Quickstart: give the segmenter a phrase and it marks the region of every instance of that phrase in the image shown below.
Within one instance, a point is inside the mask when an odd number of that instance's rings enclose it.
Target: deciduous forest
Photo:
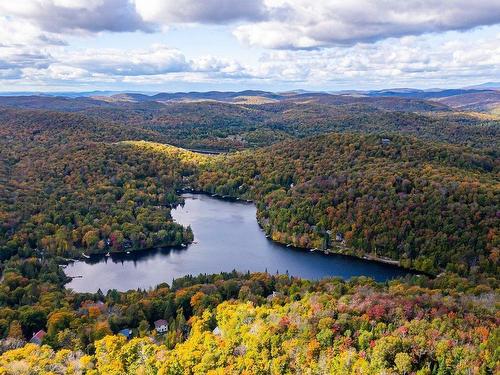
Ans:
[[[500,186],[498,148],[499,121],[494,115],[457,112],[437,102],[397,98],[345,99],[326,96],[300,96],[262,104],[207,102],[168,103],[148,102],[128,103],[46,99],[4,99],[0,115],[0,374],[219,374],[226,373],[267,374],[491,374],[499,372],[498,284],[500,247]],[[306,249],[316,249],[372,259],[394,261],[421,274],[380,284],[364,277],[348,280],[329,278],[317,282],[286,275],[228,272],[215,275],[188,276],[142,290],[78,293],[66,288],[65,264],[95,254],[142,251],[154,248],[187,246],[197,234],[172,220],[171,209],[184,202],[179,191],[194,190],[224,198],[251,199],[257,206],[257,220],[271,240]],[[166,333],[157,333],[154,323],[161,319],[169,323]],[[42,331],[44,336],[33,342],[32,334]],[[217,151],[213,156],[193,151]]]

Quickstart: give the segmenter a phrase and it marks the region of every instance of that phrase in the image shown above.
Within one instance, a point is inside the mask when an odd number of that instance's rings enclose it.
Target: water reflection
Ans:
[[[104,255],[93,255],[89,258],[85,260],[85,264],[94,265],[100,263],[108,264],[111,263],[118,264],[122,264],[122,265],[126,262],[130,262],[135,265],[139,262],[144,261],[155,258],[159,255],[163,257],[168,257],[171,253],[182,252],[186,251],[188,247],[176,247],[174,248],[160,248],[148,250],[130,252],[129,254],[125,253],[112,253],[108,256]]]
[[[125,290],[150,287],[188,274],[213,273],[236,270],[243,272],[249,271],[253,272],[264,271],[285,273],[311,279],[317,279],[328,276],[338,276],[346,279],[354,276],[365,275],[381,281],[401,276],[408,272],[394,266],[338,255],[326,255],[320,252],[313,252],[285,247],[268,240],[257,224],[255,206],[249,203],[224,201],[200,194],[184,194],[186,201],[185,205],[172,210],[172,215],[176,221],[184,225],[191,225],[196,241],[186,248],[172,249],[161,249],[123,254],[113,254],[109,257],[101,256],[70,264],[66,269],[68,276],[82,276],[71,281],[67,286],[77,291],[95,292],[99,288],[104,291],[111,289]]]

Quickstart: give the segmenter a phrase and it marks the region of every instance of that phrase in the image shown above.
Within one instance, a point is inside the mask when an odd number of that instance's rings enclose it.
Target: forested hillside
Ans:
[[[442,98],[437,100],[441,103],[445,104],[455,109],[473,111],[478,111],[500,114],[500,92],[491,90],[491,91],[468,92]]]
[[[11,374],[137,374],[141,373],[178,374],[323,374],[327,373],[350,374],[486,374],[498,372],[498,347],[499,333],[492,294],[486,289],[476,289],[479,296],[454,292],[424,278],[392,283],[384,286],[363,278],[346,282],[332,279],[315,282],[266,274],[238,275],[234,273],[176,280],[171,287],[164,284],[148,292],[132,291],[125,293],[110,291],[106,296],[65,293],[60,299],[45,298],[39,306],[16,311],[2,307],[3,324],[10,321],[9,338],[1,341],[1,351],[22,345],[22,330],[48,326],[43,343],[51,346],[31,344],[0,354],[0,373]],[[169,321],[169,331],[161,336],[152,330],[152,322],[160,317]],[[117,332],[126,326],[135,337],[129,341]]]
[[[209,157],[168,146],[134,142],[124,143],[118,141],[140,139],[168,142],[169,137],[158,131],[99,121],[81,115],[56,112],[5,110],[0,112],[2,123],[2,198],[0,210],[2,221],[0,244],[5,254],[15,254],[21,247],[28,253],[38,248],[59,255],[132,250],[186,243],[193,237],[189,229],[184,229],[170,220],[170,208],[182,201],[175,191],[190,186],[211,193],[249,198],[257,202],[259,222],[275,240],[303,247],[327,249],[361,256],[384,257],[400,260],[403,265],[436,274],[444,269],[462,274],[479,273],[496,274],[498,265],[499,184],[497,152],[426,142],[390,133],[367,136],[355,133],[325,135],[298,141],[290,139],[274,146],[253,151]]]
[[[198,155],[171,148],[171,154],[166,153],[151,155],[133,152],[130,148],[114,142],[123,139],[158,138],[147,131],[140,131],[94,121],[79,115],[30,111],[5,111],[0,113],[3,124],[0,137],[2,162],[0,215],[2,219],[0,243],[3,260],[21,250],[28,254],[36,250],[64,256],[86,253],[133,250],[162,246],[180,245],[192,241],[192,231],[173,222],[170,216],[170,207],[182,201],[174,192],[180,185],[183,176],[191,173]]]
[[[359,103],[346,102],[332,103],[315,100],[305,100],[300,102],[288,101],[257,105],[242,105],[214,102],[172,103],[159,107],[157,103],[151,108],[143,103],[131,105],[127,108],[94,107],[85,111],[85,115],[155,131],[168,139],[168,143],[187,148],[227,151],[266,146],[287,139],[295,139],[332,132],[346,132],[379,133],[388,132],[401,133],[432,141],[438,141],[493,150],[499,150],[499,118],[482,115],[448,112],[416,112],[405,110],[387,110],[367,101]]]
[[[343,250],[360,255],[367,253],[401,260],[402,264],[433,273],[445,268],[451,271],[466,274],[477,271],[497,275],[500,219],[497,212],[500,204],[499,160],[478,151],[439,144],[425,143],[414,139],[398,136],[389,137],[333,134],[299,141],[288,141],[272,147],[214,158],[208,168],[204,169],[198,180],[199,189],[222,195],[240,196],[257,201],[259,223],[275,240],[301,247],[320,248],[335,247],[338,235],[351,249]]]
[[[498,121],[491,117],[447,112],[418,113],[387,110],[364,104],[289,103],[285,101],[256,105],[212,103],[137,104],[120,104],[121,110],[100,104],[80,113],[17,109],[0,109],[0,374],[116,374],[131,373],[200,374],[212,373],[301,374],[345,373],[360,374],[491,374],[499,372],[498,287],[500,207],[498,148]],[[430,274],[379,284],[367,279],[307,281],[285,275],[227,273],[184,278],[146,290],[75,293],[63,287],[68,280],[62,268],[70,259],[96,253],[144,251],[154,247],[182,246],[193,240],[193,231],[172,221],[170,209],[181,202],[180,189],[196,189],[212,194],[255,200],[259,222],[272,239],[286,244],[379,259],[388,258]],[[192,148],[241,151],[212,156],[192,152],[168,144]],[[159,335],[153,328],[158,318],[168,321],[168,332]],[[47,333],[35,344],[25,344],[40,329]],[[130,329],[131,341],[118,332]]]
[[[499,117],[474,113],[457,113],[440,104],[419,99],[388,97],[359,97],[323,94],[297,94],[280,97],[279,101],[261,104],[242,104],[210,100],[199,101],[194,93],[191,101],[157,101],[156,97],[134,100],[136,95],[114,98],[83,98],[39,97],[0,97],[0,105],[18,108],[40,108],[81,114],[100,122],[112,123],[116,126],[126,126],[129,130],[146,131],[158,135],[156,140],[187,148],[225,151],[266,146],[287,139],[293,139],[333,132],[385,133],[390,132],[415,136],[425,140],[438,141],[481,148],[496,151],[500,146]]]

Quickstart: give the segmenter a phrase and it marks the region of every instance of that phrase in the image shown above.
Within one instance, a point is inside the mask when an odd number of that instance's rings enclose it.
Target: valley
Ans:
[[[176,279],[188,274],[193,275],[236,271],[241,272],[268,272],[274,274],[287,274],[307,279],[316,280],[331,276],[347,279],[357,276],[368,276],[378,281],[384,281],[403,276],[410,273],[396,267],[339,255],[327,255],[318,249],[315,253],[305,249],[299,249],[276,243],[267,238],[257,224],[255,206],[248,203],[225,201],[201,194],[182,194],[185,204],[172,210],[171,214],[176,223],[192,229],[194,236],[194,241],[186,247],[166,248],[129,253],[112,253],[109,257],[102,255],[70,264],[64,270],[68,276],[78,276],[65,286],[79,292],[94,292],[99,289],[106,293],[110,289],[125,291],[138,288],[147,289],[168,280]]]
[[[3,0],[0,9],[0,375],[500,375],[500,1],[364,0]]]
[[[348,368],[353,374],[361,368],[377,373],[391,367],[451,374],[468,365],[490,374],[496,368],[497,319],[500,206],[498,139],[500,121],[492,113],[466,112],[423,98],[302,94],[276,95],[246,92],[235,94],[198,94],[197,98],[122,96],[114,98],[0,97],[0,252],[2,281],[0,285],[0,370],[14,368],[20,361],[40,374],[56,362],[63,372],[86,373],[133,373],[141,371],[176,373],[208,373],[217,363],[204,357],[217,348],[231,348],[214,354],[225,367],[251,373],[299,373],[308,368],[316,368],[318,373]],[[43,346],[26,343],[33,333],[44,331]],[[156,320],[165,320],[169,326],[167,334],[158,334],[153,327]],[[147,365],[126,359],[131,352],[149,359]],[[118,334],[128,328],[135,338],[128,341]],[[426,344],[421,330],[433,332]],[[260,329],[273,333],[253,338]],[[452,341],[455,351],[444,350]],[[151,353],[166,359],[158,362]]]

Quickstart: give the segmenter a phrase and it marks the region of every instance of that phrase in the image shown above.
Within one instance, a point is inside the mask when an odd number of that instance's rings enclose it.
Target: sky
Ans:
[[[494,0],[165,0],[0,0],[0,91],[35,91],[48,92],[101,90],[155,92],[259,89],[274,91],[298,89],[332,91],[357,89],[362,90],[400,87],[429,88],[453,88],[500,81],[500,0]]]

